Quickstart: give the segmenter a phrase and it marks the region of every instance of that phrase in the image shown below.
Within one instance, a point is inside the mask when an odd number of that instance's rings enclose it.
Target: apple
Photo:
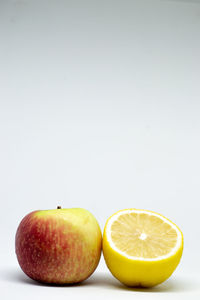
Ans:
[[[89,277],[95,270],[99,262],[101,254],[102,234],[98,223],[94,216],[87,210],[80,208],[74,208],[62,209],[59,205],[57,209],[47,210],[40,210],[31,212],[23,218],[17,230],[15,240],[15,250],[19,264],[26,275],[33,279],[41,282],[59,284],[68,284],[80,282]]]

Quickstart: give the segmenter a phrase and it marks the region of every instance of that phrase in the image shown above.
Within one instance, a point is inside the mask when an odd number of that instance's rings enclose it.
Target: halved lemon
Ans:
[[[126,285],[131,286],[137,286],[152,287],[166,280],[171,275],[178,265],[182,255],[183,249],[183,235],[180,229],[172,222],[160,214],[146,210],[134,209],[125,209],[117,212],[108,219],[105,226],[103,236],[103,254],[107,265],[112,274],[119,280]]]

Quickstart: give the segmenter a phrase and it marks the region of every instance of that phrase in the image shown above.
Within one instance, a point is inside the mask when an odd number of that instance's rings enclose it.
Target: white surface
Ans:
[[[165,298],[194,298],[199,295],[200,243],[199,208],[200,191],[199,187],[200,177],[200,90],[199,86],[200,70],[200,1],[161,1],[157,0],[93,1],[51,1],[1,0],[0,5],[0,181],[1,290],[5,295],[4,299],[32,299],[41,295],[49,299],[57,297],[66,299],[70,295],[76,298],[112,297]],[[102,229],[107,218],[113,213],[122,208],[144,208],[161,213],[176,223],[182,229],[185,239],[184,256],[173,278],[155,291],[131,291],[118,286],[103,264],[85,284],[70,288],[57,288],[36,285],[24,277],[18,266],[14,251],[14,240],[16,229],[22,217],[32,210],[54,208],[58,205],[65,207],[83,207],[90,210],[99,221]]]
[[[132,299],[182,299],[180,300],[190,299],[199,300],[200,292],[200,280],[198,276],[194,274],[176,274],[164,283],[154,288],[149,289],[129,288],[123,285],[114,278],[107,270],[103,270],[102,265],[89,279],[77,285],[65,286],[53,286],[43,285],[32,280],[27,277],[16,267],[7,267],[1,270],[0,279],[0,286],[2,299],[34,299],[38,298],[59,299],[67,299],[71,298],[76,299]]]

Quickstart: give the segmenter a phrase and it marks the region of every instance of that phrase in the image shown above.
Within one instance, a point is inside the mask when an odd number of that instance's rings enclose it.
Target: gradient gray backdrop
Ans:
[[[148,209],[160,212],[179,225],[185,236],[184,256],[176,274],[198,273],[200,266],[199,254],[200,248],[199,204],[200,196],[200,1],[152,1],[148,0],[102,1],[50,1],[0,0],[0,199],[1,203],[0,216],[1,244],[0,259],[3,266],[11,265],[20,272],[14,253],[14,238],[16,229],[22,217],[32,210],[54,208],[58,205],[65,207],[83,207],[89,210],[96,216],[103,230],[106,219],[117,210],[131,207]],[[99,268],[106,269],[102,259]]]

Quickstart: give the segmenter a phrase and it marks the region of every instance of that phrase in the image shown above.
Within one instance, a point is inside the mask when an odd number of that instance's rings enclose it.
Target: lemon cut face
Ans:
[[[122,255],[126,255],[127,257],[132,259],[153,260],[165,258],[170,255],[174,252],[180,247],[182,238],[181,233],[174,224],[163,217],[159,215],[152,212],[128,210],[129,211],[123,211],[111,218],[108,224],[108,235],[110,242],[117,252],[118,250]]]
[[[145,210],[133,209],[125,209],[116,213],[109,218],[104,228],[103,243],[103,251],[105,260],[108,267],[114,276],[122,282],[128,285],[134,286],[138,285],[143,286],[152,286],[162,282],[168,278],[173,273],[179,262],[182,254],[183,246],[183,236],[181,230],[172,222],[163,216],[157,213]]]

